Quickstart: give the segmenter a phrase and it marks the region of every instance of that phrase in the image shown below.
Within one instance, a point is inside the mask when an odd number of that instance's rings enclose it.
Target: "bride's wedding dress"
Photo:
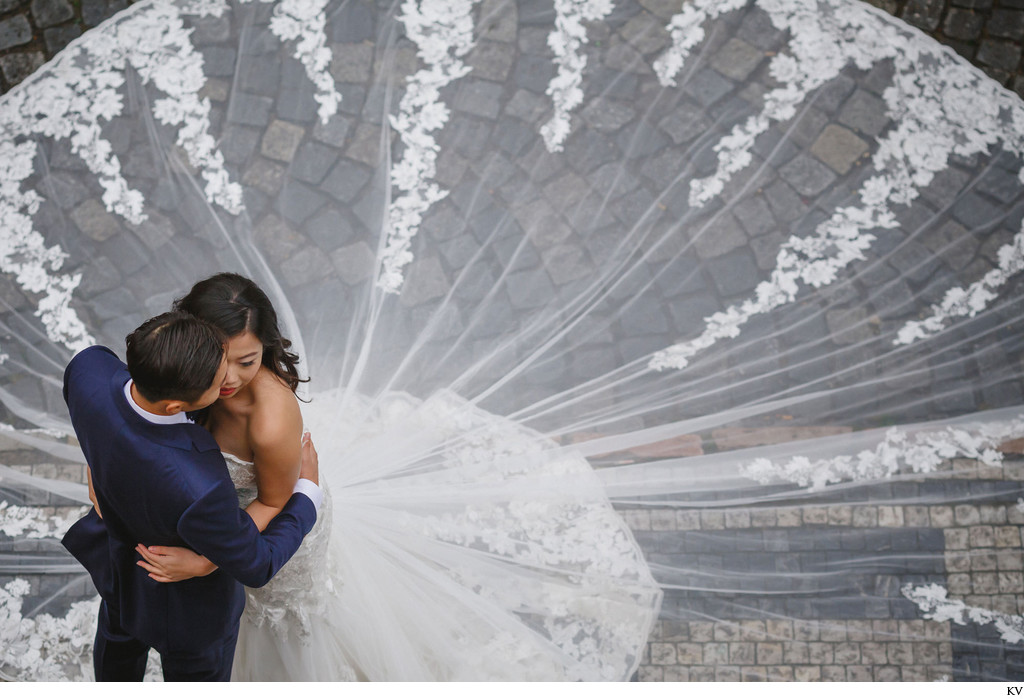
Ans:
[[[316,525],[304,539],[300,548],[268,585],[258,589],[246,589],[246,600],[232,672],[232,681],[339,681],[356,680],[356,674],[348,663],[341,630],[344,619],[340,613],[337,589],[341,580],[334,564],[334,555],[329,551],[332,508],[327,490]],[[238,492],[240,507],[246,507],[256,497],[256,478],[254,465],[228,453],[223,453],[233,482]]]
[[[332,511],[278,580],[249,597],[235,670],[239,677],[409,679],[642,678],[735,667],[717,648],[735,629],[774,631],[764,644],[803,644],[797,632],[820,624],[834,636],[875,634],[867,644],[922,644],[869,664],[879,678],[1012,677],[1024,630],[1019,543],[1024,376],[1022,319],[1024,103],[948,49],[859,0],[143,0],[77,41],[0,100],[0,674],[14,678],[89,678],[95,592],[56,541],[88,500],[59,388],[70,354],[95,341],[121,352],[125,334],[212,272],[241,271],[267,290],[311,380],[303,414],[317,444]],[[794,660],[750,668],[814,667],[825,677],[837,664],[770,647],[759,656]]]
[[[586,460],[570,455],[554,460],[541,449],[542,440],[512,423],[487,414],[448,394],[424,402],[396,393],[375,408],[367,404],[344,406],[340,393],[315,395],[303,414],[317,444],[328,495],[317,523],[294,557],[265,588],[248,589],[232,680],[543,680],[624,680],[636,670],[641,649],[654,623],[661,595],[625,523],[612,509]],[[243,505],[255,496],[253,465],[225,454]],[[425,456],[459,442],[465,443],[436,460]],[[405,460],[418,454],[420,474]],[[346,464],[332,460],[336,454],[354,455]]]

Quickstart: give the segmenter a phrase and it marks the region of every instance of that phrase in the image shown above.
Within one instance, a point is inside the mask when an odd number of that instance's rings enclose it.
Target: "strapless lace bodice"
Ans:
[[[324,498],[316,523],[296,553],[267,585],[257,589],[246,588],[247,599],[244,615],[247,621],[256,626],[269,625],[279,634],[296,636],[304,641],[308,639],[311,618],[324,612],[328,596],[332,595],[341,581],[331,560],[328,546],[331,528],[332,508],[330,495],[324,486]],[[257,495],[255,468],[253,464],[227,453],[223,453],[232,480],[237,490],[240,507],[245,508]]]

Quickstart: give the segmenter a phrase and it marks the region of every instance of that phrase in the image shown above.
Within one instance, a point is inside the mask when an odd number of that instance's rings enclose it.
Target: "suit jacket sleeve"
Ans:
[[[266,584],[293,555],[317,519],[315,508],[309,498],[301,494],[293,495],[282,511],[261,534],[248,515],[238,507],[237,496],[229,481],[219,483],[190,506],[181,517],[178,524],[179,535],[193,549],[206,557],[226,573],[245,585],[251,587],[260,587]]]

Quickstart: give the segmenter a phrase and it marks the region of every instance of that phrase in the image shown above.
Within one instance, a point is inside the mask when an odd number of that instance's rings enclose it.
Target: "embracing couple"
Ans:
[[[146,321],[126,338],[126,366],[109,349],[95,345],[74,356],[64,375],[64,396],[89,469],[89,489],[94,508],[68,531],[63,544],[88,570],[102,598],[95,641],[94,666],[97,680],[142,680],[150,647],[160,652],[165,680],[229,681],[246,597],[243,586],[264,587],[295,553],[311,530],[323,530],[317,511],[326,506],[319,482],[318,459],[308,434],[302,435],[302,419],[294,392],[299,380],[290,343],[281,336],[272,304],[257,286],[240,275],[221,274],[199,283],[171,311]],[[242,505],[226,457],[256,486]]]

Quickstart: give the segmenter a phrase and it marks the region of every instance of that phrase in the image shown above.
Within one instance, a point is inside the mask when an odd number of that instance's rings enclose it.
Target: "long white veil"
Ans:
[[[304,363],[308,414],[328,481],[340,500],[334,537],[357,540],[367,559],[394,552],[375,578],[346,578],[346,590],[366,597],[365,663],[385,678],[401,647],[436,643],[434,632],[408,618],[534,569],[539,606],[555,600],[555,580],[590,581],[603,605],[576,628],[545,628],[550,610],[519,610],[519,623],[562,638],[563,660],[510,644],[477,649],[477,660],[575,667],[581,677],[608,674],[665,679],[743,663],[682,656],[709,629],[795,629],[806,623],[900,631],[899,621],[928,621],[944,653],[860,665],[897,668],[897,678],[1018,678],[1024,673],[1021,562],[1022,319],[1024,103],[952,52],[871,7],[846,0],[526,0],[282,0],[145,0],[83,36],[0,101],[0,666],[11,677],[87,676],[93,591],[56,540],[87,502],[80,461],[61,396],[61,373],[75,350],[100,342],[122,355],[124,335],[207,275],[227,269],[249,275],[270,294]],[[451,597],[388,600],[430,578],[414,562],[460,573],[437,587]],[[623,631],[612,590],[647,613]],[[656,647],[671,657],[641,657],[651,629]],[[494,594],[489,606],[525,606]]]

